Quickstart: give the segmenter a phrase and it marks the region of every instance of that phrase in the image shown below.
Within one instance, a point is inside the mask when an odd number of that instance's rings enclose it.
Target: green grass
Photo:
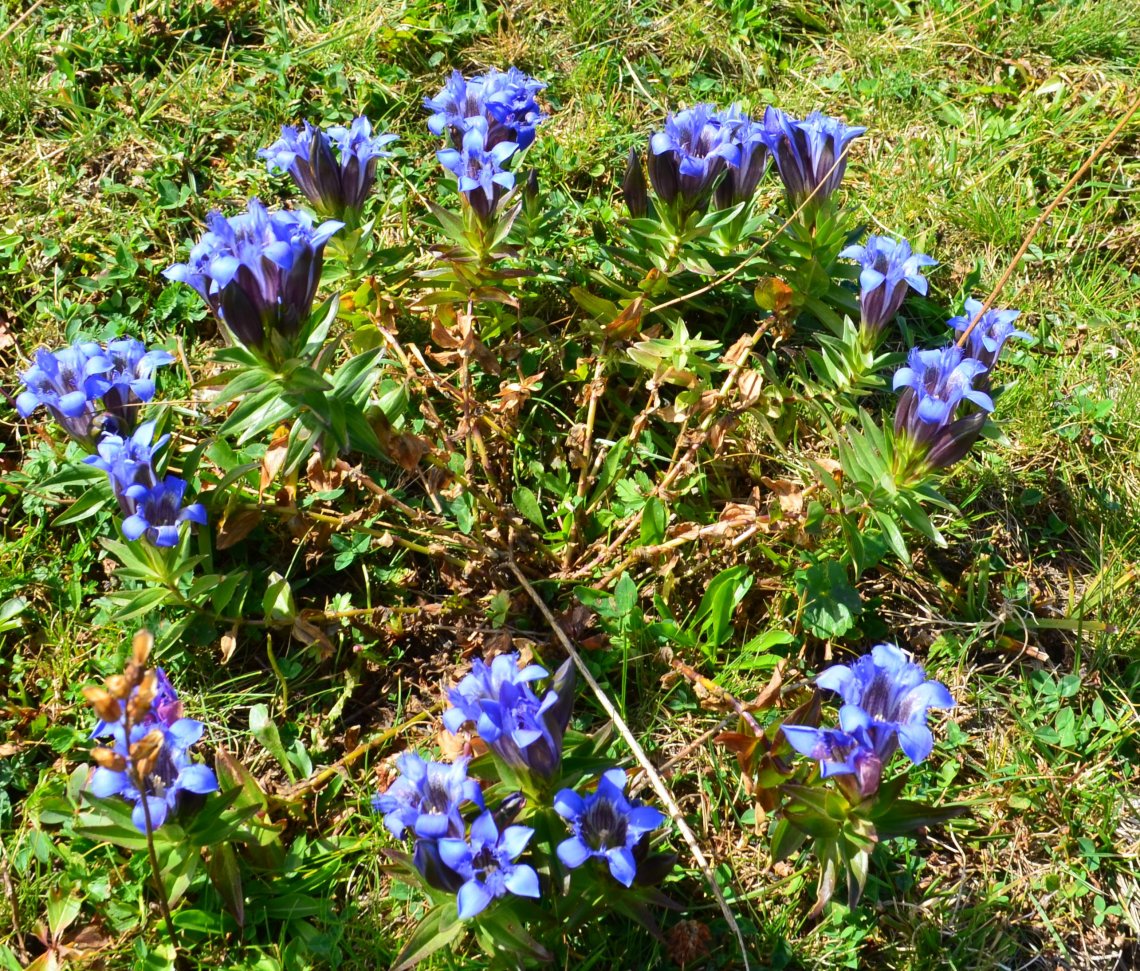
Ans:
[[[174,3],[163,0],[46,3],[9,30],[27,4],[4,0],[0,9],[0,369],[6,393],[34,347],[85,335],[175,339],[196,366],[206,360],[210,326],[195,294],[166,284],[158,272],[183,255],[209,209],[290,198],[281,179],[268,180],[254,152],[301,115],[329,122],[363,112],[400,136],[398,161],[408,181],[389,178],[382,222],[395,239],[422,209],[418,196],[445,200],[419,104],[450,70],[514,64],[545,80],[552,117],[527,158],[561,209],[543,255],[555,266],[598,264],[598,239],[620,218],[623,156],[661,122],[665,110],[701,100],[824,110],[871,129],[852,151],[845,198],[872,230],[901,234],[938,259],[929,302],[912,301],[911,328],[929,337],[966,294],[989,290],[1038,214],[1112,127],[1140,82],[1140,13],[1133,0],[913,0],[679,0],[673,3],[529,0],[504,6],[455,0]],[[965,515],[939,519],[951,545],[870,571],[859,585],[868,614],[844,643],[852,650],[886,636],[917,651],[961,702],[937,731],[936,755],[912,775],[915,794],[971,802],[969,818],[877,850],[866,900],[855,912],[835,905],[817,925],[808,921],[815,875],[806,857],[772,868],[730,755],[698,738],[721,720],[684,681],[661,685],[668,668],[649,637],[603,651],[591,662],[658,763],[674,758],[666,777],[717,869],[758,968],[1131,968],[1140,965],[1140,810],[1136,801],[1140,634],[1135,608],[1140,544],[1140,122],[1134,122],[1044,226],[998,303],[1018,307],[1036,343],[1009,356],[999,411],[1002,439],[955,468],[944,489]],[[106,516],[52,528],[60,500],[35,488],[64,464],[60,450],[7,407],[0,408],[0,598],[26,598],[25,625],[0,635],[0,836],[0,963],[34,958],[50,892],[77,890],[92,952],[110,968],[159,967],[160,920],[148,908],[143,861],[88,841],[67,839],[45,813],[84,758],[88,712],[78,689],[118,669],[135,622],[118,623],[98,601],[112,586],[97,540],[111,529]],[[179,678],[191,713],[209,714],[211,741],[234,749],[270,789],[286,782],[280,766],[248,733],[248,707],[263,702],[320,766],[434,703],[465,657],[502,643],[504,632],[548,650],[549,633],[509,577],[469,579],[382,544],[363,544],[341,569],[315,559],[314,600],[351,590],[353,607],[385,603],[389,584],[424,592],[381,620],[343,629],[329,658],[256,628],[241,631],[233,658],[218,667],[219,629],[197,622],[166,638],[173,613],[154,618],[161,662]],[[287,875],[248,888],[251,913],[285,892],[311,893],[327,903],[304,941],[270,912],[240,940],[204,939],[193,953],[205,968],[387,967],[423,903],[381,872],[380,847],[391,845],[366,806],[397,743],[347,767],[331,786],[289,810],[294,852]],[[765,628],[795,629],[807,675],[823,666],[825,645],[802,632],[791,574],[801,550],[783,536],[769,545],[792,566],[752,590],[737,616],[739,631],[705,672],[744,699],[760,689],[765,677],[737,662],[740,645]],[[596,937],[547,942],[566,968],[670,967],[667,947],[616,918]],[[647,613],[660,580],[681,617],[695,609],[711,566],[693,546],[678,564],[633,569]],[[670,889],[714,935],[707,967],[739,966],[734,942],[678,837],[683,865]],[[710,465],[719,498],[741,501],[776,466],[767,443],[761,459]],[[233,560],[280,571],[284,530],[256,532]],[[565,292],[545,291],[553,361],[573,305]],[[197,412],[185,374],[170,374],[162,393]],[[576,603],[571,584],[542,586],[557,610]],[[496,590],[510,594],[507,626],[487,620]],[[436,743],[435,731],[417,725],[403,737],[422,749]],[[602,721],[583,694],[577,720],[588,729]],[[300,545],[288,552],[298,576],[310,569]],[[423,490],[415,476],[394,476],[401,490]],[[438,966],[483,966],[473,954]]]

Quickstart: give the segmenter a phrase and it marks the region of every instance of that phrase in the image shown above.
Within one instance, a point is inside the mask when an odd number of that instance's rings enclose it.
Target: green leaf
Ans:
[[[723,644],[732,636],[732,620],[737,608],[753,584],[754,578],[746,566],[738,565],[724,570],[710,581],[695,616],[694,620],[702,636],[704,651],[711,656]]]
[[[171,592],[165,588],[150,587],[142,589],[113,594],[112,598],[117,605],[113,616],[119,623],[148,613],[172,597]]]
[[[296,617],[296,609],[293,594],[288,580],[275,571],[269,574],[267,589],[262,602],[264,615],[267,622],[278,625],[291,625]]]
[[[263,704],[258,704],[250,707],[250,731],[262,745],[279,763],[285,771],[291,782],[296,782],[295,773],[281,740],[278,728],[269,715],[267,707]]]
[[[241,874],[233,844],[228,841],[213,846],[206,864],[206,872],[230,914],[232,914],[239,927],[244,926],[245,918],[244,895]]]
[[[23,622],[20,618],[29,604],[24,597],[12,597],[0,604],[0,634],[23,627]]]
[[[536,495],[532,490],[524,486],[519,486],[513,491],[512,498],[516,509],[528,520],[535,525],[545,530],[546,526],[540,505]]]
[[[654,546],[663,542],[666,535],[669,515],[668,510],[664,503],[656,497],[650,497],[645,502],[641,524],[641,543],[646,546]]]
[[[56,527],[80,522],[97,514],[112,501],[112,497],[106,481],[95,485],[88,489],[65,510],[53,519],[50,525]]]
[[[404,947],[391,966],[391,971],[408,971],[426,958],[459,939],[466,933],[467,927],[458,919],[457,906],[454,902],[449,901],[441,906],[433,907],[408,937]]]
[[[824,563],[815,563],[806,569],[797,571],[795,578],[797,590],[804,601],[803,616],[804,623],[814,635],[823,639],[830,639],[842,636],[853,627],[862,610],[862,602],[857,591],[850,585],[845,568],[838,562],[830,561]]]

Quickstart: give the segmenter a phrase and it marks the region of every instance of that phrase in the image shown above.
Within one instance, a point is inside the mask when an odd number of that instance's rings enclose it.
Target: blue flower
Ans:
[[[500,200],[515,185],[515,175],[502,167],[505,162],[517,149],[517,143],[501,141],[491,147],[487,141],[488,129],[484,118],[472,119],[463,135],[460,149],[448,148],[438,151],[437,156],[442,165],[457,177],[459,190],[482,220],[486,221],[495,210]]]
[[[648,160],[649,179],[658,197],[669,206],[679,199],[682,210],[689,212],[705,208],[714,185],[727,167],[740,165],[741,149],[734,138],[735,124],[725,124],[713,105],[700,104],[667,116],[664,130],[651,136]]]
[[[280,139],[257,154],[267,160],[268,171],[287,172],[314,207],[328,215],[347,222],[353,222],[358,219],[363,206],[374,185],[377,159],[392,155],[382,148],[398,137],[393,134],[372,135],[371,122],[361,115],[348,126],[333,126],[323,131],[305,120],[300,127],[282,126]]]
[[[131,728],[129,742],[121,722],[107,728],[115,733],[113,751],[122,758],[128,767],[120,771],[102,766],[96,767],[86,789],[97,799],[119,796],[135,804],[132,813],[132,823],[142,832],[146,833],[146,819],[142,799],[146,799],[152,829],[158,829],[176,809],[182,792],[205,794],[218,790],[215,772],[206,766],[191,763],[188,749],[199,740],[203,732],[202,722],[181,718],[166,726],[145,721]],[[161,746],[150,770],[139,786],[131,764],[131,748],[155,731],[161,736]]]
[[[906,295],[908,285],[923,296],[928,292],[928,282],[920,272],[923,267],[936,265],[936,261],[927,255],[912,252],[910,245],[905,239],[895,240],[885,236],[869,235],[864,245],[851,245],[840,252],[840,257],[856,260],[861,264],[860,281],[860,308],[863,327],[874,336],[897,314]]]
[[[595,792],[584,798],[569,788],[561,790],[555,796],[554,809],[568,821],[572,836],[559,844],[557,854],[562,863],[573,870],[592,857],[605,860],[613,877],[625,887],[631,886],[638,872],[633,848],[644,836],[664,823],[667,818],[656,809],[628,800],[624,794],[627,773],[615,767],[601,775]]]
[[[475,122],[483,122],[485,147],[488,151],[503,142],[513,143],[518,149],[524,149],[534,142],[536,127],[547,118],[538,105],[536,96],[546,85],[511,66],[505,73],[494,70],[468,80],[455,70],[435,98],[425,98],[424,105],[432,113],[427,122],[429,129],[438,136],[448,132],[456,150],[462,147],[464,136]],[[514,152],[513,148],[504,158]]]
[[[69,436],[89,449],[93,449],[97,436],[92,425],[99,412],[97,402],[110,386],[105,376],[112,366],[112,362],[98,343],[78,341],[53,353],[44,348],[37,349],[33,366],[19,375],[26,387],[16,398],[16,408],[21,417],[27,418],[41,405],[52,415]]]
[[[970,356],[979,361],[988,369],[992,369],[998,358],[1005,342],[1010,338],[1031,339],[1029,334],[1015,328],[1013,323],[1020,315],[1020,311],[1010,310],[988,309],[967,338],[967,346]],[[951,318],[948,322],[956,331],[965,331],[978,315],[982,308],[982,303],[972,298],[967,298],[965,302],[965,314]]]
[[[420,837],[437,839],[445,836],[462,837],[465,827],[459,808],[464,802],[471,802],[483,810],[484,804],[478,781],[466,777],[467,758],[460,758],[450,765],[436,762],[427,762],[414,753],[405,753],[396,760],[400,775],[384,793],[372,797],[373,810],[384,814],[384,823],[396,838],[401,838],[408,829]]]
[[[909,660],[908,656],[894,644],[880,644],[851,665],[833,665],[820,674],[815,681],[819,687],[837,692],[845,703],[839,714],[841,726],[847,733],[865,730],[883,763],[889,758],[897,744],[913,763],[920,763],[931,753],[934,739],[927,725],[927,714],[930,708],[952,708],[956,703],[947,688],[939,682],[926,679],[923,667]]]
[[[717,185],[714,196],[717,207],[723,209],[730,208],[752,199],[770,161],[770,155],[767,145],[767,133],[763,126],[741,112],[738,105],[733,105],[720,115],[722,124],[730,129],[733,142],[739,147],[739,157]]]
[[[845,706],[840,715],[841,728],[820,728],[791,724],[781,725],[781,731],[791,747],[800,753],[819,762],[821,778],[836,776],[853,776],[860,797],[865,798],[876,793],[880,784],[884,760],[869,733],[870,719],[861,709]]]
[[[156,388],[153,374],[158,367],[168,365],[174,361],[174,357],[164,349],[147,350],[146,345],[136,339],[126,338],[109,341],[104,354],[112,364],[103,377],[109,385],[102,396],[104,410],[116,419],[119,433],[124,434],[134,427],[141,405],[153,399]]]
[[[199,502],[182,507],[183,499],[187,485],[185,481],[173,475],[168,475],[156,485],[134,484],[123,492],[126,516],[122,524],[123,535],[132,542],[144,536],[155,547],[172,547],[178,545],[182,523],[191,522],[206,525],[208,521],[205,509]]]
[[[473,723],[479,736],[506,765],[516,771],[532,773],[541,778],[551,778],[560,767],[563,736],[569,720],[573,699],[574,671],[570,661],[565,662],[554,675],[551,688],[540,701],[531,686],[532,682],[548,676],[546,670],[535,663],[519,670],[518,654],[498,655],[489,666],[479,659],[473,661],[472,672],[447,694],[454,707],[443,713],[443,723],[455,735],[468,723]]]
[[[154,669],[155,679],[155,695],[145,716],[137,723],[152,728],[159,726],[167,729],[182,718],[183,707],[173,686],[163,669],[159,667]],[[105,736],[114,730],[116,724],[100,720],[88,737],[95,739]],[[131,691],[130,698],[134,698],[138,692],[138,686]]]
[[[464,879],[457,896],[459,919],[469,919],[484,910],[491,901],[508,893],[533,898],[541,896],[537,873],[531,866],[514,862],[522,854],[533,835],[533,828],[511,825],[500,831],[491,812],[487,811],[480,815],[471,825],[469,842],[460,838],[442,838],[437,843],[439,857],[445,865]]]
[[[248,348],[260,351],[273,334],[287,342],[297,335],[310,313],[321,273],[325,243],[344,223],[330,220],[317,225],[307,213],[296,211],[268,211],[257,199],[251,199],[247,212],[227,218],[215,211],[207,215],[208,230],[191,251],[188,263],[173,265],[163,272],[169,279],[188,284],[197,290],[234,340]]]
[[[865,128],[848,126],[841,121],[813,111],[802,122],[774,107],[770,107],[765,111],[764,121],[767,143],[772,154],[792,208],[798,208],[818,188],[811,200],[813,205],[822,203],[839,187],[846,169],[846,157],[835,164],[852,140],[865,132]]]
[[[96,454],[86,457],[84,462],[104,471],[110,479],[113,491],[125,515],[131,515],[134,509],[126,503],[126,492],[131,486],[140,485],[151,487],[157,485],[158,480],[154,470],[154,455],[169,439],[168,435],[161,436],[157,441],[153,440],[156,423],[151,420],[140,425],[129,438],[107,433],[101,439],[96,449]]]

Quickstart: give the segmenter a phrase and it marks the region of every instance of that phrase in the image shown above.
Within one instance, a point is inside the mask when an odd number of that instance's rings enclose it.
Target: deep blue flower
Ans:
[[[581,865],[592,857],[605,860],[613,877],[625,887],[631,886],[638,872],[633,850],[643,836],[664,824],[666,817],[656,809],[629,800],[624,794],[627,773],[615,767],[601,775],[595,792],[583,798],[571,789],[559,790],[554,799],[554,809],[568,821],[572,835],[557,846],[557,855],[564,865],[572,869]]]
[[[154,669],[156,681],[155,688],[155,695],[145,716],[137,723],[152,728],[157,727],[170,728],[174,723],[182,718],[183,707],[173,686],[163,669],[159,667]],[[93,739],[99,738],[109,733],[115,728],[115,724],[99,720],[89,737]],[[138,686],[132,690],[130,698],[134,698],[138,692]]]
[[[154,470],[154,455],[169,439],[168,435],[161,436],[156,442],[153,438],[156,422],[150,421],[140,425],[129,438],[106,433],[99,442],[95,454],[85,458],[84,462],[104,471],[110,479],[113,491],[125,515],[131,515],[134,508],[126,503],[126,491],[137,484],[150,488],[158,484],[158,480]]]
[[[479,659],[473,661],[472,670],[447,696],[454,707],[443,713],[444,726],[455,735],[465,724],[473,723],[480,738],[512,769],[544,778],[551,778],[560,767],[563,736],[569,720],[573,700],[574,670],[570,661],[565,662],[554,675],[550,689],[540,701],[531,686],[532,682],[548,676],[546,670],[535,663],[519,670],[517,653],[498,655],[489,666]]]
[[[441,164],[457,177],[459,189],[477,214],[485,221],[494,212],[500,200],[515,184],[515,175],[502,166],[518,147],[514,142],[500,141],[491,148],[487,140],[488,129],[485,119],[475,117],[463,135],[460,149],[448,148],[436,152]]]
[[[938,681],[927,680],[922,666],[912,662],[902,650],[892,644],[880,644],[851,665],[833,665],[820,674],[815,681],[819,687],[837,692],[845,703],[839,714],[842,729],[849,733],[866,732],[884,764],[898,745],[913,763],[921,763],[933,749],[933,737],[927,725],[927,714],[930,708],[952,708],[956,703],[946,687]]]
[[[797,209],[815,190],[812,205],[821,203],[837,189],[842,180],[846,166],[846,157],[835,164],[852,140],[865,132],[865,128],[848,126],[841,121],[813,111],[802,122],[774,107],[768,107],[765,112],[764,125],[768,146],[773,156],[791,206]]]
[[[103,409],[116,419],[118,433],[124,434],[134,427],[141,404],[150,401],[155,393],[154,371],[159,367],[171,364],[175,358],[164,349],[148,350],[143,342],[130,338],[109,341],[104,354],[112,364],[104,376],[109,386],[102,395]]]
[[[53,353],[42,347],[36,351],[34,365],[19,375],[26,387],[16,398],[16,408],[21,417],[28,417],[39,407],[45,407],[71,438],[91,449],[97,438],[93,423],[99,412],[98,401],[110,386],[106,376],[113,363],[98,343],[78,341]]]
[[[1030,339],[1030,335],[1014,327],[1014,321],[1021,315],[1019,310],[1002,310],[990,308],[982,317],[967,339],[967,347],[970,357],[979,361],[988,369],[992,369],[998,358],[1005,342],[1011,338]],[[968,297],[965,302],[965,314],[951,318],[948,322],[957,332],[965,331],[978,315],[982,308],[982,302]]]
[[[269,171],[287,172],[314,207],[328,215],[347,222],[355,222],[373,187],[378,159],[391,156],[382,148],[398,137],[393,134],[372,135],[371,122],[361,115],[348,126],[333,126],[323,131],[305,120],[300,127],[282,126],[280,139],[257,154],[266,160]]]
[[[721,124],[730,129],[733,142],[738,146],[739,154],[715,189],[715,201],[718,208],[730,208],[752,199],[770,161],[770,155],[767,145],[767,134],[764,126],[742,113],[738,105],[734,104],[720,115]]]
[[[468,801],[483,809],[484,803],[478,782],[466,776],[467,758],[458,759],[452,764],[426,761],[414,753],[404,753],[396,760],[400,775],[384,793],[374,796],[372,802],[373,810],[384,814],[384,823],[394,836],[401,838],[408,829],[420,837],[436,839],[446,836],[462,838],[465,828],[459,806]]]
[[[713,105],[700,104],[667,116],[664,130],[651,136],[648,160],[649,179],[658,197],[669,206],[678,200],[682,210],[689,212],[706,208],[713,186],[728,166],[737,166],[741,158],[741,148],[734,138],[735,124],[725,124]]]
[[[532,866],[515,862],[525,849],[534,832],[531,828],[517,825],[507,826],[500,832],[492,813],[488,810],[471,823],[469,841],[459,838],[443,838],[437,842],[439,858],[446,866],[464,878],[457,897],[459,919],[468,919],[480,913],[492,900],[508,893],[533,898],[540,897],[538,877]]]
[[[455,70],[435,98],[425,98],[424,105],[432,113],[428,120],[428,128],[437,135],[449,134],[455,149],[462,148],[464,136],[475,122],[483,121],[485,149],[489,150],[504,142],[512,143],[519,149],[524,149],[534,142],[536,127],[547,118],[538,105],[536,96],[546,85],[511,66],[506,73],[493,70],[484,75],[466,79]],[[503,159],[514,153],[512,149]]]
[[[182,523],[191,522],[206,526],[207,516],[204,506],[197,502],[183,507],[183,499],[187,485],[185,481],[173,475],[167,475],[162,481],[153,486],[135,484],[124,490],[125,516],[122,525],[123,534],[129,540],[134,541],[144,536],[151,545],[158,547],[172,547],[178,545]]]
[[[251,199],[247,212],[227,218],[215,211],[207,215],[208,230],[190,252],[189,262],[172,266],[163,272],[168,278],[195,287],[233,339],[247,348],[261,350],[270,335],[280,335],[286,342],[295,337],[310,314],[321,273],[325,243],[344,223],[330,220],[317,225],[307,213],[298,211],[268,211],[257,199]]]
[[[113,750],[126,761],[128,768],[120,772],[101,766],[96,768],[87,786],[87,791],[97,798],[109,798],[117,795],[135,804],[131,820],[140,831],[146,833],[146,819],[142,801],[145,795],[153,829],[158,829],[177,808],[182,791],[205,795],[218,789],[217,777],[209,767],[191,763],[188,749],[203,735],[203,724],[196,720],[181,718],[167,726],[145,721],[131,727],[129,743],[122,722],[107,727],[115,734]],[[132,777],[130,745],[138,743],[151,732],[160,732],[162,743],[151,770],[143,780],[141,790]]]
[[[840,257],[856,260],[861,264],[860,281],[860,308],[863,327],[874,336],[897,314],[906,295],[908,286],[923,296],[927,293],[928,283],[921,273],[921,268],[936,265],[936,261],[927,255],[913,252],[907,239],[894,240],[885,236],[869,235],[864,245],[850,245],[840,253]]]
[[[841,728],[819,728],[790,724],[781,725],[781,730],[791,747],[798,752],[819,762],[821,778],[836,776],[853,776],[860,797],[865,798],[876,793],[880,784],[884,761],[869,733],[870,717],[860,709],[846,705],[840,714]]]

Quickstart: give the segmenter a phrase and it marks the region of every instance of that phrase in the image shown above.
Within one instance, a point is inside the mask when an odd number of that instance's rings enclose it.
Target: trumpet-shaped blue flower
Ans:
[[[713,105],[700,104],[667,116],[665,129],[651,136],[648,160],[649,179],[658,197],[668,206],[678,201],[683,210],[690,212],[706,207],[716,180],[723,174],[728,166],[738,166],[741,158],[741,148],[734,138],[735,124],[725,124]]]
[[[168,435],[161,436],[157,441],[153,439],[156,423],[152,421],[141,424],[128,439],[118,435],[107,434],[102,437],[94,454],[85,458],[84,462],[104,471],[110,479],[113,491],[125,515],[133,514],[133,507],[127,505],[125,493],[133,486],[142,485],[149,488],[157,485],[158,480],[154,470],[154,455],[169,439]]]
[[[992,369],[997,360],[1006,341],[1011,338],[1030,339],[1030,334],[1015,328],[1013,322],[1021,315],[1019,310],[988,309],[966,339],[969,356],[979,361],[988,369]],[[977,317],[983,306],[981,302],[968,297],[965,302],[965,314],[951,318],[948,322],[956,331],[964,332]]]
[[[484,804],[479,782],[466,776],[467,759],[461,758],[450,765],[426,761],[414,753],[405,753],[396,760],[400,775],[384,793],[374,796],[372,802],[373,810],[384,814],[384,823],[394,836],[401,838],[408,829],[423,838],[436,839],[448,836],[461,838],[466,831],[459,807],[468,801],[483,809]]]
[[[557,847],[557,855],[564,865],[572,869],[581,865],[592,857],[605,860],[613,877],[625,887],[631,886],[637,874],[637,864],[633,850],[642,837],[663,824],[667,818],[656,809],[629,800],[624,793],[627,773],[614,767],[601,775],[595,792],[583,797],[569,788],[556,793],[553,805],[556,811],[567,820],[572,834]]]
[[[182,503],[187,485],[185,481],[173,475],[168,475],[153,487],[138,483],[129,487],[122,493],[125,517],[122,524],[123,535],[132,542],[144,536],[151,545],[158,547],[172,547],[178,545],[182,524],[190,522],[206,525],[208,521],[204,506],[197,502],[184,507]]]
[[[537,103],[537,95],[546,85],[511,66],[506,73],[494,70],[467,80],[455,70],[435,98],[425,98],[424,105],[431,113],[427,123],[430,130],[437,135],[448,133],[456,149],[462,149],[465,133],[477,122],[484,122],[484,143],[487,151],[502,143],[512,143],[518,149],[524,149],[533,143],[537,126],[547,118]],[[513,149],[504,155],[503,161],[513,153]]]
[[[154,669],[156,681],[154,697],[146,714],[137,724],[148,726],[148,730],[155,727],[170,728],[174,723],[182,718],[183,707],[173,686],[164,670],[160,667]],[[96,739],[108,734],[115,728],[116,723],[110,723],[100,720],[88,737]],[[130,697],[134,698],[138,692],[137,687],[132,690]]]
[[[78,342],[54,352],[41,348],[36,351],[34,365],[19,375],[26,387],[16,398],[17,413],[26,418],[41,406],[50,413],[70,437],[91,450],[98,436],[92,425],[99,412],[97,402],[110,386],[106,376],[113,363],[97,342]]]
[[[227,218],[214,211],[207,218],[208,230],[190,252],[189,262],[172,266],[163,272],[169,279],[194,286],[234,340],[249,349],[260,350],[273,333],[288,341],[295,337],[310,314],[321,272],[325,244],[344,223],[329,220],[317,225],[307,213],[296,211],[268,211],[257,199],[251,199],[247,212]]]
[[[732,139],[740,153],[716,187],[714,196],[717,207],[723,209],[732,207],[752,199],[769,164],[770,156],[767,145],[767,134],[763,126],[741,112],[739,105],[733,105],[720,115],[721,123],[730,130]]]
[[[938,681],[927,680],[922,666],[912,662],[902,650],[891,644],[880,644],[851,665],[833,665],[820,674],[816,680],[818,687],[838,692],[844,703],[840,716],[841,729],[850,734],[865,732],[882,762],[886,762],[898,745],[913,763],[920,763],[931,753],[934,738],[927,725],[927,714],[930,708],[952,708],[956,703],[946,687]]]
[[[846,158],[843,153],[852,140],[865,132],[866,128],[849,126],[840,121],[813,110],[802,122],[774,107],[770,107],[765,111],[764,124],[768,146],[773,156],[791,206],[796,209],[811,196],[813,206],[822,203],[838,188],[845,172]]]
[[[374,185],[378,158],[391,156],[383,148],[398,137],[393,134],[372,134],[371,121],[360,115],[348,126],[332,126],[323,131],[305,120],[300,127],[282,126],[280,139],[257,154],[267,160],[268,171],[287,172],[312,205],[329,216],[348,222],[356,221]]]
[[[532,682],[548,676],[546,670],[535,663],[519,670],[517,654],[498,655],[489,666],[479,659],[473,661],[472,672],[447,694],[454,707],[443,713],[444,726],[454,734],[471,722],[479,736],[504,763],[516,771],[532,773],[541,778],[551,778],[560,766],[563,737],[569,720],[573,699],[574,671],[570,661],[565,662],[554,675],[551,687],[540,701],[531,686]]]
[[[863,245],[853,245],[844,249],[839,255],[859,262],[862,268],[860,274],[860,306],[862,323],[865,330],[875,336],[896,315],[902,304],[909,286],[923,296],[927,293],[928,283],[921,272],[922,268],[936,265],[936,261],[927,255],[913,252],[907,239],[894,240],[885,236],[870,235]]]
[[[131,821],[142,832],[146,833],[146,819],[143,798],[149,808],[150,822],[153,829],[161,827],[170,815],[177,810],[182,791],[206,795],[219,789],[215,772],[206,766],[192,763],[188,749],[199,740],[203,732],[202,722],[181,717],[167,726],[154,722],[145,721],[131,727],[129,740],[121,722],[108,727],[115,735],[113,750],[126,761],[128,768],[118,771],[101,766],[96,768],[87,786],[87,791],[97,798],[121,797],[134,804]],[[141,780],[136,779],[132,768],[130,747],[154,731],[161,732],[162,744],[148,774]]]
[[[526,848],[534,832],[530,827],[512,825],[500,830],[492,813],[487,810],[471,824],[469,841],[461,838],[441,838],[437,844],[439,858],[449,869],[463,878],[457,894],[458,916],[462,919],[469,919],[484,910],[491,901],[508,893],[533,898],[540,897],[539,877],[532,866],[515,862]]]
[[[438,151],[437,156],[442,165],[457,177],[459,190],[482,220],[487,220],[497,207],[500,200],[515,184],[515,175],[503,168],[503,164],[518,148],[515,142],[500,141],[493,146],[489,146],[487,122],[480,117],[471,120],[463,135],[460,149],[448,148]]]
[[[875,793],[880,785],[884,761],[869,733],[870,717],[857,708],[845,706],[841,713],[841,728],[819,728],[790,724],[781,725],[782,733],[794,750],[820,763],[820,777],[852,776],[860,798],[865,798]]]
[[[142,403],[150,401],[155,393],[154,371],[159,367],[171,364],[174,360],[173,356],[164,349],[148,350],[143,342],[130,338],[109,341],[104,354],[112,364],[103,377],[109,386],[102,395],[103,406],[106,412],[116,419],[119,433],[124,434],[134,427]]]

